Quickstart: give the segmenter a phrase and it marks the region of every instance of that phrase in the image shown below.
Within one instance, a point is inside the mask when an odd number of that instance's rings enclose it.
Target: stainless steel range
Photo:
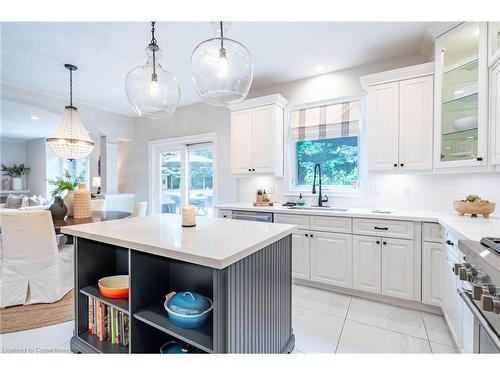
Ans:
[[[459,248],[464,255],[464,262],[454,266],[454,273],[465,283],[457,291],[474,317],[475,322],[474,333],[474,353],[500,353],[500,254],[496,252],[497,248],[491,244],[499,243],[495,240],[484,240],[480,242],[470,241],[459,241]]]

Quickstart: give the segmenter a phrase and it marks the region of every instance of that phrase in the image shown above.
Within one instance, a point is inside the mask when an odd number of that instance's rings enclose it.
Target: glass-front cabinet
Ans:
[[[491,68],[500,58],[500,22],[488,22],[489,36],[489,64]]]
[[[472,166],[486,164],[487,138],[488,67],[487,36],[487,23],[463,23],[437,39],[435,45],[435,127],[436,131],[435,144],[435,168]]]

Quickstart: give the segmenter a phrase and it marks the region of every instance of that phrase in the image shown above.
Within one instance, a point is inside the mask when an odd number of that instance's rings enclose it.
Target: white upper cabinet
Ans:
[[[432,170],[433,134],[433,63],[429,63],[365,76],[360,79],[367,92],[367,112],[366,123],[368,134],[368,162],[370,171],[405,170]]]
[[[491,127],[491,160],[492,164],[496,165],[500,164],[500,59],[496,65],[491,71],[490,76],[490,105]]]
[[[253,139],[253,110],[239,110],[231,113],[231,134],[232,164],[232,173],[250,173],[253,165],[253,143],[249,140]]]
[[[399,161],[399,157],[398,132],[399,122],[398,118],[399,114],[399,82],[391,83],[373,86],[368,89],[368,119],[367,123],[369,138],[369,151],[368,158],[370,170],[392,170],[398,167]]]
[[[500,22],[489,22],[488,25],[489,42],[488,43],[489,49],[488,47],[489,53],[489,66],[491,67],[500,61]]]
[[[433,113],[433,76],[426,76],[413,79],[404,80],[399,83],[399,151],[399,168],[412,169],[432,169]]]
[[[284,109],[288,103],[281,95],[273,95],[249,100],[230,106],[231,112],[231,168],[233,174],[262,174],[283,176],[284,150]]]
[[[446,33],[435,40],[435,82],[434,101],[435,145],[435,169],[478,166],[487,164],[488,100],[488,68],[487,27],[486,23],[473,23],[466,22]]]

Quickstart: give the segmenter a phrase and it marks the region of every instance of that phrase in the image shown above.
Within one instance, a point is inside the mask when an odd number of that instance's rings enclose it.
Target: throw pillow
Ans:
[[[22,207],[24,201],[25,204],[26,202],[24,199],[25,195],[17,195],[9,194],[5,202],[5,208],[17,209]]]
[[[29,197],[28,204],[28,206],[40,206],[41,204],[41,203],[36,195],[31,196],[33,197]]]

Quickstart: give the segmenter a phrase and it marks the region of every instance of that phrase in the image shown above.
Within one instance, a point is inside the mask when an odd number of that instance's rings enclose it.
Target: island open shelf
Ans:
[[[104,240],[86,232],[67,227],[68,234],[75,235],[75,287],[78,292],[75,301],[75,331],[71,343],[71,351],[79,353],[160,353],[160,349],[165,343],[173,340],[190,345],[193,353],[285,353],[293,351],[294,341],[291,318],[291,234],[293,226],[275,224],[270,228],[261,227],[262,223],[249,223],[258,229],[275,230],[278,235],[245,250],[238,249],[236,254],[246,253],[229,260],[225,257],[223,266],[217,257],[205,259],[198,256],[187,262],[185,254],[177,255],[168,248],[164,256],[161,248],[155,247],[150,251],[143,244],[125,243],[123,235]],[[171,292],[193,291],[212,299],[213,309],[208,320],[202,327],[194,329],[181,328],[171,322],[164,307],[165,295]],[[113,344],[89,333],[89,296],[128,315],[128,346]],[[96,283],[100,278],[119,274],[129,274],[129,299],[109,299],[101,296]],[[73,227],[93,228],[93,223]],[[228,225],[223,220],[220,225]],[[144,217],[144,221],[153,219]]]

